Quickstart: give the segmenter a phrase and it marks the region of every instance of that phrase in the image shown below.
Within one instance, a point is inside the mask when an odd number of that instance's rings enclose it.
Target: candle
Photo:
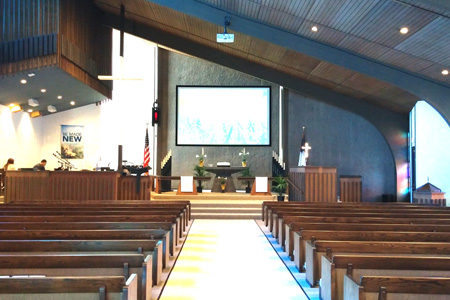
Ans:
[[[202,146],[202,155],[204,155],[204,148]]]

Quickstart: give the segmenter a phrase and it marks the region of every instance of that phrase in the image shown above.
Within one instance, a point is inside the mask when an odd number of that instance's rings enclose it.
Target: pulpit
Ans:
[[[289,197],[290,201],[321,202],[337,202],[337,168],[333,167],[303,166],[289,169],[289,180],[296,185],[302,192],[296,190],[291,188],[289,191]]]

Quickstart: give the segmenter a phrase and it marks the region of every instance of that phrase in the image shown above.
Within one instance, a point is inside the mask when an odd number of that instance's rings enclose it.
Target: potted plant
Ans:
[[[245,167],[247,166],[247,157],[249,154],[249,152],[246,152],[245,148],[244,148],[239,152],[239,156],[241,156],[242,162],[242,166]]]
[[[204,160],[207,156],[204,152],[204,148],[202,148],[202,151],[200,155],[196,155],[196,159],[197,158],[199,162],[199,166],[202,167],[204,166]]]
[[[218,177],[219,181],[221,185],[222,194],[223,193],[224,193],[226,186],[227,181],[227,177]]]
[[[250,172],[250,168],[245,168],[245,169],[241,171],[241,176],[244,177],[253,177],[254,175]],[[247,184],[247,187],[245,189],[246,193],[250,193],[251,192],[251,188],[250,185],[251,181],[249,180],[242,180],[242,182]]]
[[[194,176],[196,176],[203,177],[208,175],[208,172],[206,171],[206,167],[204,167],[199,165],[195,165],[194,168]],[[198,193],[202,193],[202,181],[200,180],[196,181],[198,182],[197,191]]]
[[[285,177],[281,176],[277,176],[274,181],[273,192],[274,190],[277,194],[277,200],[280,201],[284,201],[284,193],[286,192],[287,186],[287,181]]]

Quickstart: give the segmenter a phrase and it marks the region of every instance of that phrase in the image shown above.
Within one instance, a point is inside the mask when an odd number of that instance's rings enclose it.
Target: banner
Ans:
[[[61,125],[61,157],[65,159],[84,159],[84,145],[83,132],[84,126],[80,125]]]

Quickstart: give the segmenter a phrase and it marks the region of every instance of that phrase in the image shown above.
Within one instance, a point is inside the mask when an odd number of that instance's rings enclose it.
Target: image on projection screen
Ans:
[[[177,145],[270,145],[270,87],[211,87],[177,86]]]

